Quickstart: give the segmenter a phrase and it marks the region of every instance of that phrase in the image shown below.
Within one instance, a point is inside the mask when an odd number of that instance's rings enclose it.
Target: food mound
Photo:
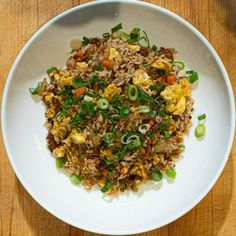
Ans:
[[[71,44],[73,49],[64,67],[53,67],[47,70],[48,76],[34,89],[30,89],[31,93],[40,95],[46,106],[46,126],[48,130],[47,140],[48,148],[56,159],[57,168],[63,168],[71,173],[71,181],[75,184],[81,183],[89,190],[95,185],[99,186],[102,192],[113,194],[120,191],[129,190],[137,191],[140,184],[151,180],[158,182],[162,180],[163,176],[174,179],[176,175],[175,168],[175,163],[184,149],[183,142],[191,124],[191,111],[193,103],[191,96],[191,83],[195,81],[197,76],[194,71],[190,71],[191,77],[183,72],[184,63],[174,61],[175,55],[175,49],[157,48],[154,44],[151,48],[146,32],[135,27],[129,35],[121,30],[123,25],[119,24],[109,33],[105,33],[102,38],[91,38],[83,37],[82,41],[74,40]],[[178,75],[181,70],[182,76]]]

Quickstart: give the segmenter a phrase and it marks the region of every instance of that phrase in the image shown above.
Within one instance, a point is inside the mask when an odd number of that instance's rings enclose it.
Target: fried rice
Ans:
[[[125,34],[119,29],[101,38],[83,38],[83,41],[73,41],[74,47],[64,67],[52,67],[47,71],[48,75],[36,88],[29,90],[34,94],[38,94],[46,106],[46,126],[48,130],[47,140],[48,148],[56,159],[57,168],[63,168],[71,174],[71,181],[76,184],[82,183],[85,188],[90,189],[96,185],[100,187],[101,191],[111,194],[127,190],[137,191],[140,184],[149,181],[161,181],[164,176],[174,179],[176,175],[175,163],[184,149],[184,137],[188,132],[191,125],[191,111],[193,104],[191,96],[191,85],[187,75],[180,76],[181,64],[174,61],[176,54],[173,49],[144,46],[140,42],[140,30],[135,29],[129,34]],[[144,42],[149,42],[148,38],[144,38]]]

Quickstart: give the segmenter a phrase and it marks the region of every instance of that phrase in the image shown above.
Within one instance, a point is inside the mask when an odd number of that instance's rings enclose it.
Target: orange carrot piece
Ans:
[[[110,68],[110,61],[108,59],[104,59],[102,62],[102,65],[107,68]]]
[[[175,75],[171,75],[167,76],[167,83],[171,85],[173,85],[176,81],[177,79]]]
[[[82,87],[78,88],[75,92],[75,93],[78,98],[86,92],[86,88],[85,87]]]
[[[76,58],[82,58],[85,54],[85,52],[81,50],[79,50],[76,54]]]

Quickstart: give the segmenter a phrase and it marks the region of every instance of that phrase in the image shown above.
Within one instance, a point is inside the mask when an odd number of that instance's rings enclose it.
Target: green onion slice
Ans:
[[[56,158],[56,166],[59,170],[60,169],[64,167],[64,158]]]
[[[112,186],[112,182],[111,181],[107,181],[107,182],[104,187],[101,188],[101,191],[104,193],[108,191],[109,191]]]
[[[105,98],[101,98],[97,101],[97,105],[99,109],[104,110],[108,108],[109,106],[109,101]]]
[[[200,121],[206,119],[206,114],[201,114],[203,115],[198,116],[198,120]]]
[[[111,29],[112,33],[114,33],[119,30],[123,28],[122,24],[120,23]]]
[[[171,179],[175,179],[176,177],[176,173],[175,169],[171,168],[170,168],[166,171],[166,175]]]
[[[151,173],[152,180],[156,182],[160,182],[162,180],[163,176],[160,170],[155,169],[155,171],[154,169]]]
[[[77,185],[78,184],[80,184],[82,180],[82,177],[74,174],[73,173],[70,177],[71,182]]]
[[[53,72],[54,70],[58,70],[57,69],[56,67],[52,67],[47,70],[47,74],[49,74]]]
[[[198,138],[200,138],[204,136],[205,135],[206,127],[204,124],[199,124],[195,129],[195,136]]]
[[[186,65],[182,62],[178,61],[174,61],[173,64],[175,66],[176,66],[181,70],[183,70],[185,66]]]
[[[140,133],[145,134],[146,134],[149,129],[150,129],[151,125],[149,124],[143,124],[139,126],[138,129]]]
[[[150,111],[150,107],[147,105],[140,105],[138,108],[139,113],[149,113]]]
[[[128,86],[128,98],[132,101],[136,101],[138,97],[138,90],[136,86],[132,84]]]

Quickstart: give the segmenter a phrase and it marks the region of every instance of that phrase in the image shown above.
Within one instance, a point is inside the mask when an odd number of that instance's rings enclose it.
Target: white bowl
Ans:
[[[51,20],[35,33],[20,52],[9,74],[4,91],[2,106],[2,128],[5,145],[12,166],[17,176],[28,192],[41,206],[60,219],[74,226],[93,232],[116,235],[117,234],[132,234],[151,230],[167,224],[183,215],[196,205],[210,190],[220,175],[228,158],[234,135],[235,115],[233,94],[227,73],[218,55],[209,43],[194,27],[178,16],[162,8],[142,2],[130,1],[98,1],[70,9]],[[44,126],[44,106],[31,96],[28,89],[38,83],[45,75],[45,70],[54,65],[60,66],[64,64],[69,50],[69,43],[71,39],[85,36],[100,36],[121,21],[128,32],[135,26],[146,30],[153,44],[166,47],[175,47],[178,52],[177,59],[186,62],[187,67],[198,71],[200,78],[198,85],[192,93],[195,100],[195,112],[193,116],[193,125],[189,136],[186,140],[186,150],[182,158],[177,164],[177,179],[173,184],[165,180],[161,186],[150,184],[143,186],[138,194],[133,193],[121,195],[113,199],[106,199],[99,190],[88,192],[71,184],[69,178],[56,170],[54,160],[46,147],[45,137],[47,132]],[[207,132],[205,137],[201,142],[194,137],[194,128],[197,124],[197,116],[202,113],[207,113],[206,122]]]

